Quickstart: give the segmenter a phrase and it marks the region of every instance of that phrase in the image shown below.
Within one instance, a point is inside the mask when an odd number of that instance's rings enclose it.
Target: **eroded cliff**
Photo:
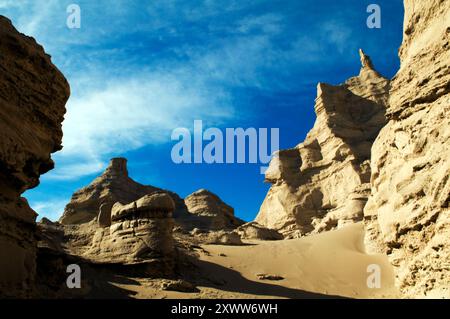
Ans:
[[[366,245],[370,251],[383,252],[387,253],[396,270],[398,284],[407,296],[420,297],[450,297],[450,214],[449,210],[450,194],[450,45],[450,2],[439,0],[405,0],[404,37],[399,53],[402,66],[393,80],[387,112],[388,123],[381,131],[372,148],[372,160],[371,195],[365,208],[366,230]]]
[[[18,297],[29,296],[33,289],[36,270],[36,255],[35,220],[37,215],[29,206],[26,200],[20,196],[25,191],[38,185],[40,176],[54,167],[50,154],[61,149],[62,130],[61,125],[65,112],[65,105],[70,93],[69,85],[64,77],[52,63],[50,57],[34,39],[19,33],[7,18],[0,16],[0,184],[0,296],[11,296]]]
[[[271,162],[265,177],[272,185],[262,205],[256,221],[262,225],[278,230],[288,237],[295,237],[329,230],[345,224],[362,220],[364,206],[370,191],[370,152],[372,144],[385,122],[385,111],[388,99],[389,81],[383,77],[374,69],[370,58],[361,51],[360,54],[362,67],[359,75],[348,80],[344,84],[337,86],[319,83],[315,108],[317,118],[314,126],[308,134],[304,142],[294,148],[280,151]]]

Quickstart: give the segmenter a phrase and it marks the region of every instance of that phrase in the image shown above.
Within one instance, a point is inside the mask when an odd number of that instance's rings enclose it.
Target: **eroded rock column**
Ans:
[[[62,130],[61,125],[65,111],[65,105],[70,93],[69,85],[64,77],[52,63],[50,57],[34,39],[19,33],[5,17],[0,16],[0,296],[26,297],[31,295],[36,269],[36,253],[35,224],[36,214],[21,195],[25,191],[38,185],[40,176],[53,168],[54,164],[49,154],[61,149]]]
[[[395,269],[399,286],[406,295],[414,297],[450,297],[450,214],[449,210],[450,192],[450,2],[434,0],[405,0],[404,38],[400,51],[401,68],[393,80],[387,115],[389,121],[381,131],[372,148],[372,169],[371,186],[372,194],[365,208],[366,230],[366,245],[371,251],[387,253]]]
[[[266,227],[278,230],[287,237],[296,237],[331,230],[363,219],[363,209],[370,192],[370,156],[372,144],[380,130],[386,122],[385,113],[388,97],[389,81],[375,70],[369,57],[360,51],[362,67],[359,75],[348,79],[344,84],[337,86],[319,83],[315,107],[317,117],[316,122],[304,141],[292,149],[282,150],[272,160],[265,176],[272,185],[261,207],[255,221]]]
[[[94,236],[92,246],[85,256],[95,262],[106,263],[131,264],[145,263],[150,264],[149,270],[154,270],[156,274],[171,272],[174,264],[174,244],[172,232],[174,224],[174,221],[172,216],[175,209],[175,203],[169,194],[160,192],[145,196],[135,201],[125,205],[118,203],[114,204],[111,211],[111,226],[107,227],[101,227],[101,225]]]

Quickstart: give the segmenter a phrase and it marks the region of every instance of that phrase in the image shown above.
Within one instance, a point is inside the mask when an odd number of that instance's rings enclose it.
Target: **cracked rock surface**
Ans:
[[[175,208],[175,204],[170,196],[165,193],[156,193],[142,197],[135,201],[125,205],[118,203],[113,205],[111,213],[111,226],[107,227],[99,227],[94,234],[91,247],[82,256],[95,262],[106,263],[135,264],[133,263],[145,262],[153,266],[158,265],[158,270],[171,271],[174,255],[174,246],[172,232],[174,221],[172,215]]]
[[[386,121],[385,114],[388,99],[389,81],[383,77],[375,70],[369,57],[360,51],[362,67],[358,76],[348,79],[343,85],[335,86],[322,83],[318,83],[315,110],[317,117],[316,122],[304,141],[292,149],[282,150],[273,158],[266,173],[265,177],[272,185],[260,209],[255,221],[265,227],[279,231],[286,237],[296,237],[330,230],[362,220],[364,206],[370,193],[370,153],[373,142]]]
[[[64,77],[51,61],[50,57],[34,39],[18,32],[7,18],[0,16],[0,167],[0,296],[28,297],[33,291],[36,272],[36,258],[37,246],[35,237],[36,231],[35,219],[37,215],[29,206],[26,200],[20,196],[25,191],[38,185],[40,176],[54,167],[50,154],[61,149],[62,130],[61,125],[66,110],[65,105],[70,93],[69,85]]]
[[[371,195],[364,212],[366,221],[366,244],[370,251],[388,253],[390,260],[395,267],[398,285],[407,296],[422,297],[450,297],[450,129],[450,1],[426,0],[407,0],[405,4],[404,35],[400,50],[401,68],[393,80],[387,112],[389,121],[381,131],[372,148],[372,158]]]

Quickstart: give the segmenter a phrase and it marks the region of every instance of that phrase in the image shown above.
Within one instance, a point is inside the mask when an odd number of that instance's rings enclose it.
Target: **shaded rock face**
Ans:
[[[234,216],[233,208],[224,203],[217,195],[205,190],[197,191],[183,200],[175,193],[150,186],[146,186],[133,181],[128,175],[126,158],[113,158],[105,171],[89,185],[74,193],[71,201],[67,206],[57,228],[42,224],[40,228],[44,239],[39,244],[44,248],[56,248],[57,251],[80,257],[95,263],[118,264],[127,265],[139,263],[148,265],[147,269],[154,274],[169,274],[174,262],[173,252],[174,248],[172,233],[175,225],[182,234],[199,227],[204,232],[195,238],[204,243],[237,244],[242,243],[238,234],[230,231],[244,222]]]
[[[450,194],[450,45],[450,1],[426,0],[407,0],[405,4],[404,35],[403,42],[400,50],[401,68],[393,80],[387,112],[388,123],[381,131],[373,146],[371,163],[372,171],[372,193],[365,208],[366,238],[366,245],[373,251],[387,252],[395,268],[399,286],[407,296],[450,297],[450,214],[449,210]]]
[[[127,204],[136,200],[144,196],[162,190],[158,188],[137,183],[128,176],[127,161],[125,158],[113,158],[104,173],[98,177],[89,185],[79,190],[74,193],[70,202],[66,205],[64,213],[60,220],[61,223],[67,225],[85,223],[97,218],[100,224],[105,227],[110,225],[110,214],[112,206],[117,202]],[[177,209],[176,214],[182,215],[187,213],[182,199],[174,193],[168,192],[176,203]]]
[[[281,240],[284,238],[282,234],[277,231],[273,229],[269,229],[262,226],[255,222],[251,222],[243,225],[237,228],[236,231],[242,239],[259,240]]]
[[[191,229],[196,228],[208,230],[214,230],[233,229],[243,224],[244,222],[236,217],[235,217],[233,208],[222,201],[218,196],[207,190],[201,189],[191,194],[184,199],[187,209],[190,214],[180,221],[185,227]]]
[[[362,67],[359,75],[348,80],[343,85],[335,86],[319,83],[315,109],[317,118],[313,128],[308,134],[304,142],[292,149],[279,151],[270,164],[265,176],[272,185],[260,209],[255,221],[266,227],[278,230],[286,236],[293,237],[334,229],[346,223],[362,220],[364,206],[370,191],[370,160],[371,146],[382,126],[386,123],[385,112],[388,99],[389,82],[374,70],[370,58],[360,51]]]
[[[98,217],[100,209],[103,214],[110,214],[112,206],[117,202],[129,203],[147,194],[157,191],[159,189],[149,186],[145,186],[138,183],[131,179],[128,175],[127,164],[127,160],[123,158],[113,158],[105,171],[90,184],[74,193],[70,202],[66,205],[63,216],[59,219],[62,224],[76,224],[88,222]],[[101,218],[108,220],[110,216],[103,217],[101,213]],[[109,226],[108,224],[103,226]]]
[[[163,193],[155,193],[143,197],[126,205],[119,203],[114,204],[111,211],[111,226],[98,228],[93,238],[92,247],[82,256],[95,262],[106,263],[132,264],[142,262],[149,264],[157,272],[165,271],[170,272],[174,261],[174,246],[172,232],[174,221],[172,217],[175,208],[175,204],[170,195]]]
[[[241,239],[240,235],[235,231],[217,230],[219,231],[212,231],[204,233],[198,233],[194,234],[195,238],[201,242],[205,244],[224,245],[242,245],[244,244]]]
[[[0,16],[0,182],[0,296],[12,296],[19,297],[28,296],[32,290],[36,269],[36,253],[35,224],[36,213],[29,207],[25,199],[20,197],[23,192],[38,185],[40,176],[54,167],[50,154],[61,149],[62,132],[61,127],[65,111],[65,105],[70,93],[69,85],[64,77],[52,63],[50,57],[34,39],[19,33],[6,17]]]

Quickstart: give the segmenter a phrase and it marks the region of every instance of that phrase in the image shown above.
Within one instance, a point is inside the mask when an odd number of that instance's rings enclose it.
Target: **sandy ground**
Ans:
[[[364,232],[362,222],[338,230],[298,239],[279,241],[255,241],[243,246],[204,245],[199,252],[200,258],[196,262],[198,276],[206,279],[195,282],[200,291],[196,293],[185,293],[160,290],[160,281],[142,278],[120,283],[110,283],[118,288],[129,291],[129,295],[135,298],[326,298],[332,296],[339,296],[355,298],[390,298],[400,296],[394,286],[394,275],[386,256],[380,255],[369,255],[364,252],[363,241]],[[372,264],[380,265],[381,273],[381,288],[368,288],[367,279],[370,274],[366,268]],[[285,278],[281,280],[260,280],[258,274],[276,275]]]

